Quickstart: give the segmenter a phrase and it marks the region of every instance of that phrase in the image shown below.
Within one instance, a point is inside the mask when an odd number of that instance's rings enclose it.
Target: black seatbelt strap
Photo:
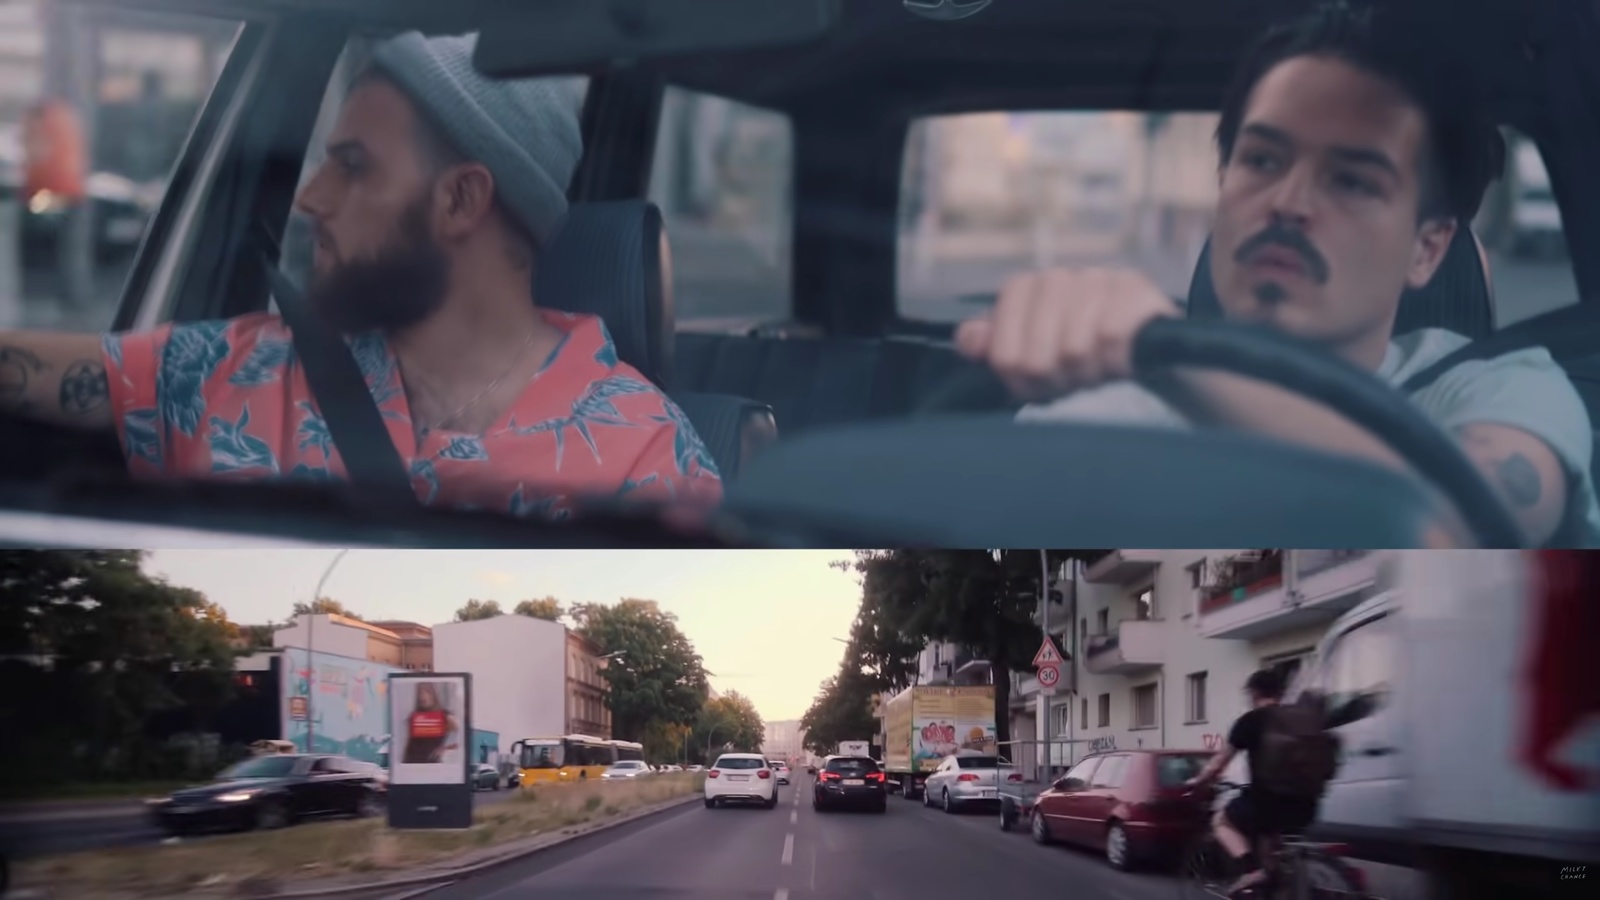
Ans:
[[[1559,361],[1600,354],[1600,305],[1581,304],[1532,318],[1465,345],[1414,375],[1399,386],[1405,395],[1412,395],[1430,385],[1447,372],[1464,362],[1490,359],[1513,352],[1534,347],[1544,347]]]
[[[262,264],[282,318],[291,331],[295,354],[303,367],[312,394],[353,485],[397,502],[415,505],[417,501],[410,478],[349,346],[310,311],[298,287],[277,267],[278,244],[263,224],[256,229],[263,245]]]

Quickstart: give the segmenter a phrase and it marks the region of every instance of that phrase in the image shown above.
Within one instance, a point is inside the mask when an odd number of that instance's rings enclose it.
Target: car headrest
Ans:
[[[1393,333],[1402,334],[1425,328],[1444,328],[1476,340],[1490,335],[1494,329],[1493,311],[1484,263],[1479,253],[1477,241],[1470,228],[1458,228],[1444,259],[1428,284],[1420,289],[1408,289],[1402,294]],[[1198,318],[1221,318],[1222,311],[1210,273],[1211,246],[1209,237],[1198,260],[1189,291],[1187,315]]]
[[[673,326],[669,292],[663,272],[662,247],[663,224],[659,208],[645,200],[572,203],[564,220],[542,254],[536,267],[534,291],[536,303],[545,308],[599,316],[607,327],[621,361],[629,363],[663,389],[670,371]]]

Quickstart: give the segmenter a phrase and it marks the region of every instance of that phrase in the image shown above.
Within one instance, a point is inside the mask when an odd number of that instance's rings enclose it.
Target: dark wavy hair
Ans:
[[[1253,695],[1262,698],[1277,700],[1282,699],[1287,686],[1284,674],[1281,670],[1274,668],[1265,668],[1252,673],[1248,678],[1245,684],[1245,689]]]
[[[1301,18],[1269,29],[1248,51],[1224,96],[1216,137],[1222,166],[1230,160],[1252,91],[1262,78],[1280,63],[1300,56],[1318,56],[1340,60],[1393,83],[1420,108],[1427,124],[1426,144],[1420,158],[1422,188],[1417,219],[1451,218],[1466,224],[1476,215],[1489,183],[1503,174],[1506,162],[1505,139],[1493,121],[1486,116],[1473,65],[1453,51],[1452,40],[1420,14],[1396,7],[1379,9],[1363,4],[1342,0],[1322,5]]]

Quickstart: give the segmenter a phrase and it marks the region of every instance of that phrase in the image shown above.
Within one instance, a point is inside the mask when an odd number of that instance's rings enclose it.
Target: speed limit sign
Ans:
[[[1038,669],[1037,676],[1038,682],[1041,687],[1052,688],[1058,684],[1060,679],[1060,669],[1055,666],[1042,666]]]

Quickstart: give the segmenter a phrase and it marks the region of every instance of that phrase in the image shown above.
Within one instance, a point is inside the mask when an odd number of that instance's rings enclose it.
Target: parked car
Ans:
[[[277,754],[249,758],[222,772],[210,784],[178,790],[166,797],[148,800],[148,813],[162,831],[172,835],[214,830],[282,827],[306,819],[341,815],[374,816],[383,811],[384,794],[369,765],[337,755]]]
[[[498,791],[501,787],[501,775],[495,766],[487,764],[480,764],[475,767],[472,778],[472,786],[474,790],[485,789]]]
[[[831,809],[848,807],[865,808],[881,814],[887,810],[886,775],[876,761],[868,757],[850,756],[831,756],[824,761],[821,773],[813,785],[812,808],[819,812]]]
[[[1185,797],[1184,782],[1198,773],[1212,754],[1202,750],[1162,750],[1113,751],[1085,758],[1038,796],[1033,804],[1030,825],[1034,839],[1041,843],[1059,841],[1103,851],[1111,867],[1124,870],[1143,862],[1170,861],[1206,827],[1209,809],[1202,798]]]
[[[655,774],[654,770],[645,762],[637,760],[622,760],[616,762],[603,771],[601,775],[602,780],[626,780],[649,776]]]
[[[727,753],[720,755],[707,774],[704,786],[704,805],[709,809],[730,801],[745,802],[759,802],[769,809],[776,808],[778,797],[778,785],[770,766],[764,756],[747,753]]]
[[[924,806],[940,805],[947,813],[954,813],[974,805],[998,806],[998,789],[1001,779],[1018,782],[1022,781],[1022,775],[1011,767],[1009,761],[1001,757],[976,751],[959,751],[956,755],[945,758],[925,780],[922,798]]]

